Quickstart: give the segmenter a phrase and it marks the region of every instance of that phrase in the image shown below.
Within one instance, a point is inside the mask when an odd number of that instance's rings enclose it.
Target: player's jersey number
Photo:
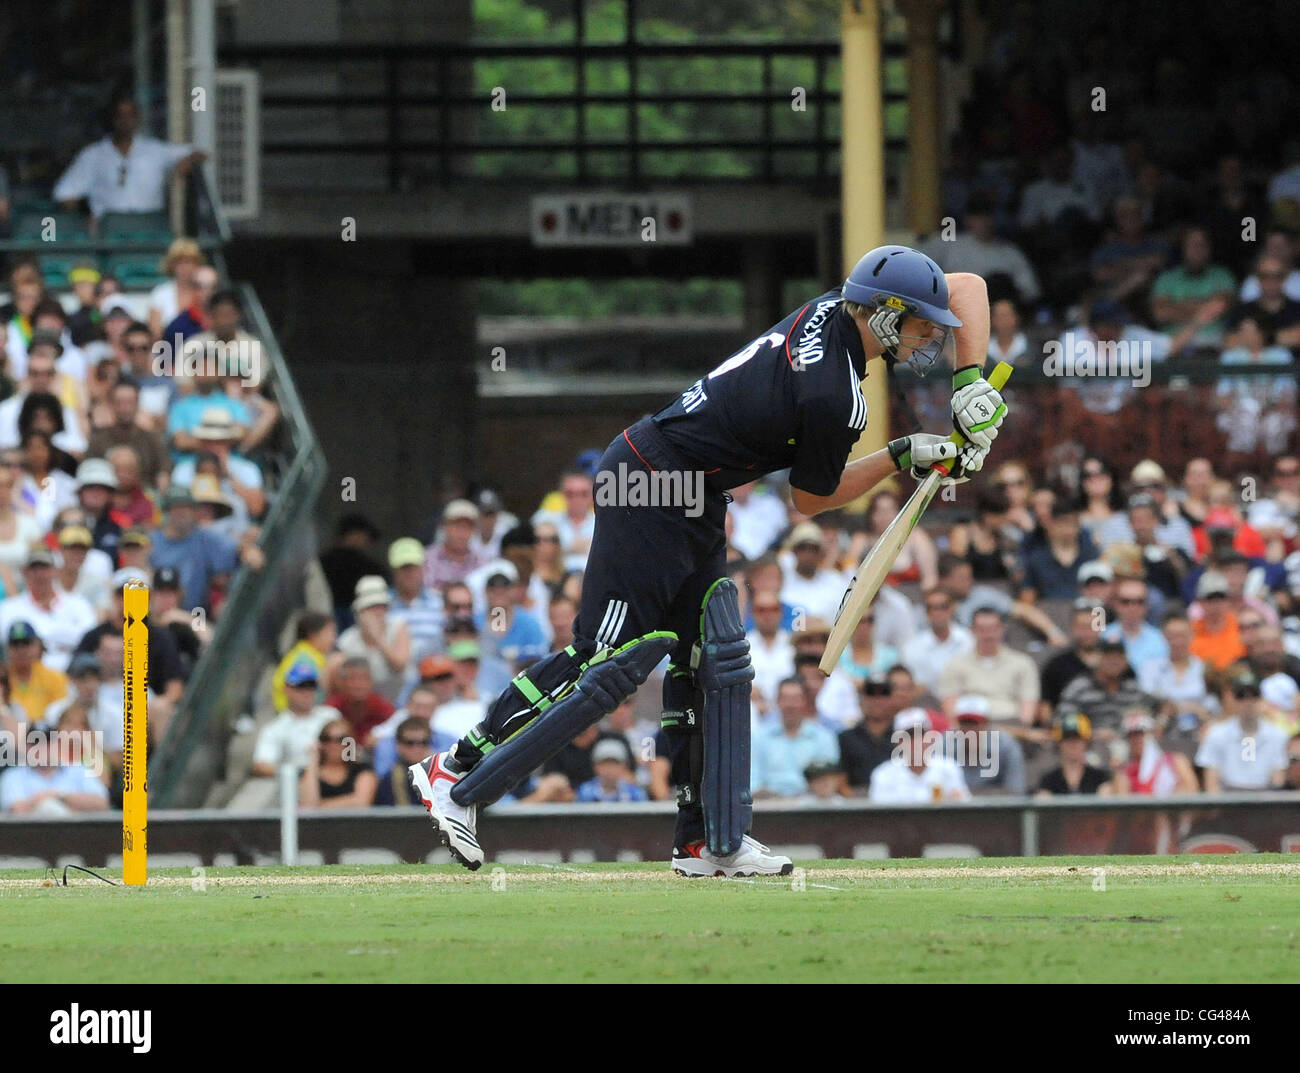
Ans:
[[[780,333],[770,333],[755,340],[710,372],[706,379],[711,380],[743,365],[757,355],[764,345],[777,348],[785,342],[785,336]],[[704,388],[704,380],[698,380],[682,394],[682,404],[685,412],[693,412],[709,398]]]

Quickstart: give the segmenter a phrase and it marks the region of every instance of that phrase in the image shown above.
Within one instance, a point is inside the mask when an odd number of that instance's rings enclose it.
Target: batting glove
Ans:
[[[914,479],[921,481],[936,463],[941,463],[946,475],[941,483],[959,483],[968,479],[960,471],[960,451],[950,438],[933,434],[918,433],[893,440],[887,445],[891,457],[897,469],[909,468]]]
[[[968,441],[987,452],[998,433],[998,429],[1006,415],[1007,407],[1001,395],[984,377],[980,368],[975,365],[955,371],[953,379],[954,392],[951,403],[954,426]]]

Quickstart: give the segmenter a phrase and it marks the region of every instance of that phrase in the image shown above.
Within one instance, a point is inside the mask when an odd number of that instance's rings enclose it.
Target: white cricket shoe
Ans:
[[[717,856],[709,852],[702,840],[674,848],[671,867],[677,874],[688,877],[718,877],[729,878],[762,875],[790,875],[794,867],[789,857],[773,854],[769,848],[746,834],[739,850],[726,856]]]
[[[421,798],[442,841],[456,860],[470,870],[477,870],[484,862],[484,853],[476,837],[476,805],[464,806],[455,803],[450,796],[450,790],[462,777],[448,770],[444,762],[445,754],[440,752],[408,768],[410,782]]]

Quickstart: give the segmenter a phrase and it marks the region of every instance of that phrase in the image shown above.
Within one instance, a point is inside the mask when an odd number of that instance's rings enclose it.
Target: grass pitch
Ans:
[[[806,861],[793,877],[738,881],[676,879],[664,864],[488,867],[472,875],[455,866],[206,869],[201,880],[184,869],[155,871],[145,888],[111,887],[73,871],[69,887],[48,885],[43,872],[0,872],[0,981],[7,982],[913,982],[1294,982],[1300,980],[1300,862],[1283,854],[1248,856],[1057,858],[938,861]]]

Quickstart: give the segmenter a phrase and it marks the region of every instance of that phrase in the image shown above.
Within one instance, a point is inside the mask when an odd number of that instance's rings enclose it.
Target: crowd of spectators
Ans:
[[[123,736],[122,633],[124,586],[142,582],[151,591],[149,733],[155,743],[165,734],[192,669],[211,636],[231,580],[240,567],[260,568],[259,523],[269,508],[261,458],[280,416],[268,395],[256,339],[243,329],[240,297],[222,284],[196,240],[178,236],[159,259],[156,286],[127,286],[90,253],[55,284],[36,255],[11,254],[0,309],[0,645],[0,728],[11,742],[32,741],[24,759],[7,747],[0,762],[0,811],[53,813],[104,807],[120,801]],[[139,113],[133,101],[119,97],[109,110],[109,134],[80,153],[51,191],[63,212],[86,213],[81,224],[91,234],[104,213],[155,215],[164,205],[166,178],[202,158],[187,147],[166,145],[138,134]],[[67,764],[52,732],[85,730],[96,734],[102,748]]]

